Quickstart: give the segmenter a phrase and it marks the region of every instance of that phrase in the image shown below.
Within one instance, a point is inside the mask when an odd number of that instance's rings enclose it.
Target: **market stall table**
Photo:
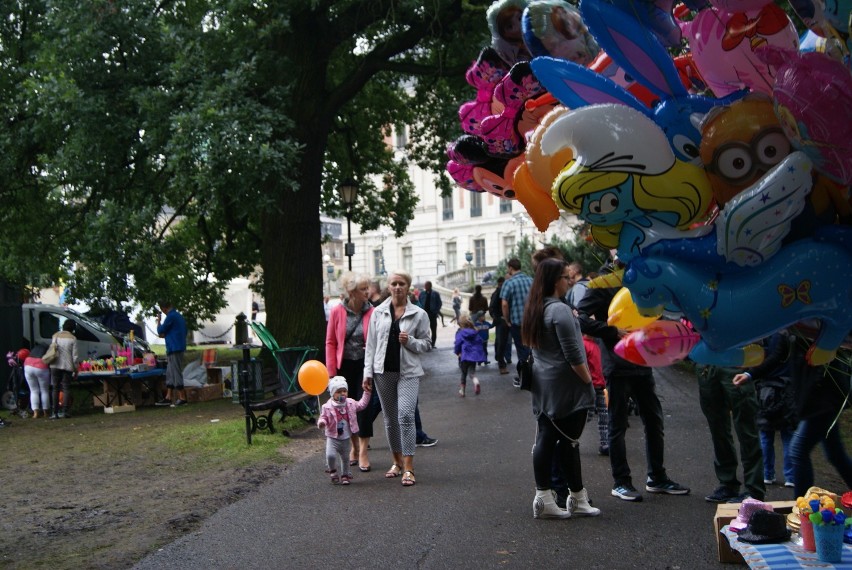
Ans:
[[[76,380],[70,385],[82,387],[94,397],[95,405],[102,405],[106,410],[122,406],[137,406],[155,402],[159,396],[162,381],[165,373],[165,369],[157,368],[136,372],[87,372],[78,374]],[[97,391],[98,386],[102,388],[102,392]]]
[[[731,548],[741,554],[749,568],[793,569],[808,568],[817,568],[852,569],[852,545],[844,543],[841,562],[834,564],[820,561],[816,553],[805,551],[802,547],[795,533],[792,540],[781,543],[769,544],[752,544],[739,541],[737,533],[731,530],[729,525],[725,525],[720,532],[727,538]]]

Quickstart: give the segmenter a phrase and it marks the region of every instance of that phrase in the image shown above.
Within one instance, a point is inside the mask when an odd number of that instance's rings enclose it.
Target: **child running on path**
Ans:
[[[372,393],[370,389],[365,390],[359,402],[347,397],[348,391],[346,379],[341,376],[334,376],[329,381],[328,390],[331,397],[322,407],[320,417],[317,422],[317,427],[325,432],[327,439],[326,451],[327,471],[330,475],[332,484],[349,485],[352,479],[352,474],[349,463],[351,443],[351,436],[359,431],[356,413],[365,409],[369,404]],[[338,462],[341,468],[338,473]]]
[[[477,363],[485,362],[487,357],[481,338],[469,316],[464,315],[459,318],[460,327],[456,334],[454,346],[454,352],[459,357],[461,372],[461,378],[459,392],[459,397],[465,397],[466,380],[470,372],[474,385],[475,394],[480,394],[480,383],[475,373]]]

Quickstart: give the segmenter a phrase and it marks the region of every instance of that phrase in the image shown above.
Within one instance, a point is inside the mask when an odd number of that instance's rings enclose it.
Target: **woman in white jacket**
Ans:
[[[50,365],[52,379],[51,383],[52,395],[52,412],[49,419],[70,417],[69,412],[70,382],[76,370],[76,365],[78,361],[77,345],[76,338],[73,333],[75,326],[75,321],[68,319],[62,324],[62,331],[54,334],[51,342],[56,345],[57,357]],[[62,408],[60,408],[59,395],[60,388],[62,392]]]
[[[424,374],[419,355],[431,350],[431,334],[428,316],[423,309],[409,301],[408,294],[412,279],[408,273],[398,270],[390,274],[388,282],[390,297],[376,308],[371,317],[366,344],[363,389],[371,389],[374,381],[384,413],[386,433],[393,456],[393,464],[385,475],[388,479],[402,476],[402,486],[414,486],[413,458],[416,446],[415,411],[418,397],[420,377]]]

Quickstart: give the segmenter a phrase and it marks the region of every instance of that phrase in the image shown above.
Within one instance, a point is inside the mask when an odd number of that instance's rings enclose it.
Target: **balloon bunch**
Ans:
[[[789,0],[808,30],[800,41],[793,21],[774,0],[694,0],[676,5],[673,0],[581,0],[579,10],[559,0],[498,0],[486,13],[493,40],[467,75],[478,96],[459,110],[465,135],[450,145],[448,169],[462,188],[519,199],[542,232],[564,209],[590,224],[595,243],[615,250],[626,265],[622,281],[636,310],[628,317],[682,314],[695,328],[682,331],[678,323],[646,322],[621,344],[621,353],[652,367],[687,357],[700,362],[731,366],[753,365],[763,359],[752,343],[778,330],[802,322],[819,324],[808,358],[812,366],[829,362],[852,329],[852,206],[849,190],[852,178],[852,79],[849,51],[851,1]]]

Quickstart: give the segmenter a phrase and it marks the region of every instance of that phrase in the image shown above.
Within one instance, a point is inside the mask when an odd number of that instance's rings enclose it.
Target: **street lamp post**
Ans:
[[[472,252],[468,250],[464,253],[466,262],[467,261],[469,276],[469,281],[471,286],[475,285],[474,284],[473,269],[472,264],[473,256]]]
[[[339,188],[342,200],[346,207],[347,231],[347,242],[345,245],[345,254],[348,258],[348,269],[352,271],[352,257],[354,254],[354,245],[351,241],[351,228],[352,206],[356,199],[358,188],[357,181],[348,177],[341,184]]]
[[[323,261],[326,265],[327,277],[327,284],[329,296],[331,296],[331,284],[334,272],[334,266],[331,262],[331,257],[327,254],[323,256]]]
[[[385,261],[384,250],[384,244],[385,240],[388,236],[388,232],[384,229],[382,229],[380,234],[381,238],[381,269],[380,274],[384,276],[386,273]]]

